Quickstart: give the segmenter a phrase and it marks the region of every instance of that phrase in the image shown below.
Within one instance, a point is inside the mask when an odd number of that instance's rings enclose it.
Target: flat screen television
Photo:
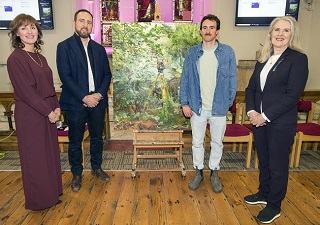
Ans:
[[[299,10],[300,0],[236,0],[236,7],[235,26],[269,26],[273,19],[277,17],[284,16],[291,16],[298,20],[298,14]]]
[[[18,14],[23,13],[33,16],[40,24],[43,30],[49,30],[54,29],[53,15],[52,0],[0,0],[0,30],[6,30],[10,29],[10,23]]]

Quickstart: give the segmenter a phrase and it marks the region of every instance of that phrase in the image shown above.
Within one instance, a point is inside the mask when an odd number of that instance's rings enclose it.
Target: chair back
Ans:
[[[306,114],[306,118],[305,122],[308,123],[312,123],[314,114],[314,103],[311,101],[303,100],[299,100],[297,104],[298,113],[299,112],[307,113]]]
[[[239,103],[236,103],[236,101],[233,101],[233,103],[231,107],[230,107],[228,111],[232,114],[232,121],[233,125],[235,123],[239,123],[240,121],[239,122],[240,111],[240,107]]]
[[[245,124],[249,122],[245,122],[250,119],[248,119],[249,117],[247,116],[246,107],[246,103],[241,103],[241,110],[242,108],[241,113],[241,124]]]

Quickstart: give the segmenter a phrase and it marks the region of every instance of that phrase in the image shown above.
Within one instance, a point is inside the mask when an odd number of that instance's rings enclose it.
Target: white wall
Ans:
[[[65,39],[73,34],[73,25],[72,27],[73,16],[76,11],[76,1],[72,0],[61,0],[57,1],[52,1],[53,7],[54,27],[56,28],[53,30],[43,30],[43,36],[44,44],[42,47],[43,51],[42,52],[46,58],[50,66],[53,71],[56,89],[60,89],[60,80],[57,73],[56,64],[56,47],[58,43]],[[11,52],[9,38],[8,34],[8,30],[0,30],[0,38],[1,42],[0,49],[0,92],[14,92],[12,87],[8,76],[7,69],[3,64],[6,64],[7,59]]]
[[[260,43],[264,43],[268,28],[266,27],[234,27],[235,7],[235,0],[213,0],[210,6],[212,13],[217,15],[221,20],[221,30],[219,36],[220,41],[233,47],[236,53],[237,60],[250,60],[255,59],[255,53],[260,47]],[[320,90],[320,81],[319,77],[320,73],[319,61],[320,47],[320,43],[318,40],[320,36],[320,0],[316,0],[312,11],[306,11],[304,0],[300,0],[301,4],[299,14],[299,23],[301,32],[302,44],[309,59],[309,66],[310,72],[306,90]],[[56,47],[59,42],[65,39],[73,34],[73,30],[72,25],[73,15],[76,10],[76,1],[72,0],[61,0],[59,1],[53,1],[55,30],[43,30],[45,44],[43,48],[43,54],[47,59],[53,71],[56,89],[59,89],[59,78],[57,72],[55,60],[56,54]],[[10,53],[8,31],[0,31],[0,37],[1,43],[0,48],[0,91],[13,91],[10,85],[6,67],[1,64],[5,64]]]

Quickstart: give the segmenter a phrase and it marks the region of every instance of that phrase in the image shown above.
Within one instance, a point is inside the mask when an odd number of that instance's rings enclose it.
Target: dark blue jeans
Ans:
[[[81,144],[84,134],[85,124],[88,123],[88,127],[90,138],[90,160],[92,169],[96,170],[101,168],[102,160],[103,142],[102,137],[104,125],[105,115],[105,109],[100,109],[96,108],[86,108],[80,111],[66,111],[66,116],[69,129],[68,136],[69,140],[69,144],[68,153],[69,161],[73,175],[81,175],[83,170],[82,161],[82,153]]]

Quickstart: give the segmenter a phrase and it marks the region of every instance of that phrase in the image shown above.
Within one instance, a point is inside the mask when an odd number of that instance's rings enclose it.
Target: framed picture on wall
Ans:
[[[155,7],[156,1],[154,0],[137,0],[137,22],[150,22],[153,20],[154,20]]]
[[[193,17],[193,0],[173,0],[173,11],[174,9],[173,16],[173,21],[179,22],[177,21],[192,21]]]
[[[111,47],[112,45],[112,23],[102,23],[101,30],[102,33],[101,34],[102,41],[101,42],[103,46],[107,47]]]
[[[119,4],[120,0],[100,0],[101,10],[101,20],[102,22],[111,21],[119,21]]]

